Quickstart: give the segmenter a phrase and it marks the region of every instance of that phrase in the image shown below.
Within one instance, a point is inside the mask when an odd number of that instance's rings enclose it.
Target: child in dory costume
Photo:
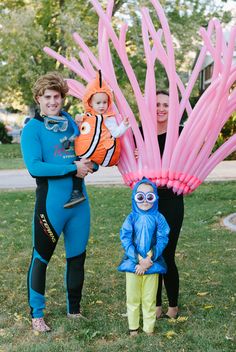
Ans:
[[[134,186],[132,194],[132,212],[128,215],[120,231],[120,239],[125,252],[124,256],[118,268],[119,271],[126,272],[126,291],[128,322],[131,337],[137,335],[140,324],[140,306],[142,306],[143,320],[143,331],[149,334],[153,334],[156,318],[156,297],[158,285],[158,274],[165,274],[167,269],[162,254],[168,242],[168,236],[170,230],[165,218],[158,210],[158,197],[156,185],[148,179],[144,178]]]
[[[101,166],[112,166],[118,163],[120,155],[120,144],[119,137],[123,135],[129,127],[129,122],[126,116],[118,126],[116,121],[115,114],[112,109],[113,98],[111,90],[106,82],[102,78],[101,71],[99,71],[95,79],[88,84],[83,99],[85,111],[85,115],[76,115],[76,121],[79,125],[80,134],[75,140],[75,153],[80,158],[86,158]],[[64,208],[69,208],[85,200],[85,197],[82,191],[82,179],[75,176],[73,178],[73,189],[71,197],[68,202],[64,205]]]

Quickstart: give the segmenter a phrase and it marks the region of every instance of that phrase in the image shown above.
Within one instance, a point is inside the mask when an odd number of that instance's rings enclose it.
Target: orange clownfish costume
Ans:
[[[120,142],[119,138],[114,138],[108,129],[105,125],[104,120],[108,117],[115,115],[111,108],[113,99],[111,91],[105,81],[102,81],[101,72],[100,70],[95,80],[88,84],[83,98],[83,102],[86,112],[83,117],[83,121],[80,127],[80,135],[75,140],[75,153],[82,158],[87,158],[102,166],[112,166],[118,163],[120,155]],[[106,113],[99,116],[89,104],[92,96],[97,93],[106,93],[108,97],[108,107]]]

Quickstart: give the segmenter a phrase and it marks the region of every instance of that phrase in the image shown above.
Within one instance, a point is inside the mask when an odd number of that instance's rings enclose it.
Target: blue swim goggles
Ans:
[[[145,200],[147,203],[151,203],[151,204],[155,202],[157,198],[156,194],[152,192],[145,193],[140,191],[136,193],[134,199],[136,203],[144,203]]]
[[[46,128],[46,129],[55,132],[64,132],[67,130],[68,126],[68,119],[64,116],[57,116],[49,117],[44,115],[42,116],[44,119],[44,124]]]

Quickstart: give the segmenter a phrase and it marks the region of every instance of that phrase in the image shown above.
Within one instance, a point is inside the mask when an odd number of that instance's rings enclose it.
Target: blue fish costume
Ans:
[[[126,272],[126,291],[128,322],[131,335],[138,332],[140,319],[140,306],[142,303],[143,323],[143,331],[149,334],[153,334],[156,318],[156,297],[158,285],[158,274],[164,274],[167,270],[162,254],[168,242],[169,227],[163,215],[158,210],[158,197],[156,185],[144,178],[134,186],[132,194],[132,211],[125,220],[120,231],[120,238],[125,254],[118,268],[119,271]],[[148,261],[149,268],[147,268],[142,260]]]
[[[158,198],[156,185],[147,179],[143,178],[140,182],[137,183],[133,189],[132,196],[132,211],[126,219],[120,231],[120,237],[122,245],[125,251],[125,254],[118,268],[119,271],[135,273],[135,266],[139,263],[138,254],[145,258],[151,249],[153,253],[151,258],[154,264],[144,274],[151,274],[156,273],[165,274],[167,270],[166,265],[162,256],[162,253],[168,242],[169,227],[163,215],[158,210]],[[153,205],[152,208],[147,211],[139,209],[134,199],[135,195],[140,184],[147,183],[151,185],[156,195],[156,200]]]

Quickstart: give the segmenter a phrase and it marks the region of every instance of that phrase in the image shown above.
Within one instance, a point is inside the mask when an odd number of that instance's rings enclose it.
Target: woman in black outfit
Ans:
[[[184,216],[184,212],[183,195],[177,195],[165,186],[158,188],[159,202],[159,210],[165,217],[170,227],[169,240],[168,244],[163,253],[163,256],[167,265],[167,273],[164,275],[159,275],[159,281],[156,304],[157,308],[156,314],[158,319],[163,316],[162,307],[162,284],[164,282],[169,304],[165,317],[176,318],[178,314],[179,277],[178,270],[175,261],[175,252]],[[163,91],[157,91],[157,113],[158,135],[158,140],[161,156],[163,155],[166,138],[169,103],[169,96],[167,92]],[[178,133],[181,133],[182,128],[181,126]]]
[[[176,318],[178,314],[179,278],[178,270],[175,261],[175,252],[184,216],[184,212],[183,195],[177,195],[172,190],[165,187],[158,187],[159,203],[159,210],[165,217],[170,227],[169,240],[168,244],[163,253],[163,256],[167,265],[167,273],[164,275],[159,275],[159,281],[156,304],[157,307],[156,312],[157,318],[163,317],[172,318]],[[165,145],[167,128],[169,104],[169,94],[165,91],[157,91],[157,116],[158,140],[161,156],[163,155]],[[169,304],[166,314],[163,314],[162,309],[162,287],[163,281],[165,286]],[[136,148],[135,152],[135,156],[138,157],[138,152]],[[180,134],[183,128],[180,126],[179,132]],[[143,135],[142,128],[140,129],[140,130]]]

